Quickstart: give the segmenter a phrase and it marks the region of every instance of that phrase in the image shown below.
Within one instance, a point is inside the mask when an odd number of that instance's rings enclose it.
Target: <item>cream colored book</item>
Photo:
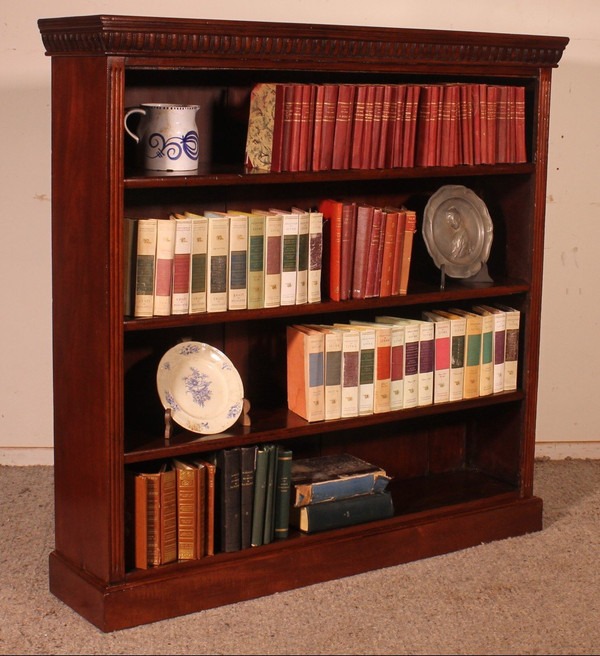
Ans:
[[[360,325],[352,325],[339,323],[335,323],[334,327],[343,330],[354,330],[358,332],[359,336],[359,398],[358,411],[359,415],[366,415],[373,414],[374,410],[376,367],[375,349],[376,347],[376,334],[374,328]]]
[[[517,389],[519,353],[520,313],[518,309],[498,303],[494,305],[506,313],[506,334],[505,357],[504,391],[512,391]]]
[[[480,387],[480,396],[485,396],[493,393],[494,383],[494,318],[493,314],[484,308],[478,306],[472,308],[473,312],[482,316],[482,333],[481,356]]]
[[[494,353],[494,372],[493,393],[498,393],[504,391],[505,350],[506,334],[506,313],[498,308],[487,305],[481,305],[480,308],[493,314],[494,320],[494,341],[493,345]]]
[[[377,414],[391,411],[391,367],[392,345],[392,331],[395,326],[374,322],[365,322],[357,320],[350,320],[350,324],[360,327],[365,326],[375,329],[375,365],[374,398],[373,412]]]
[[[345,329],[337,328],[332,325],[327,325],[326,327],[339,332],[342,338],[342,351],[341,372],[342,388],[341,417],[345,418],[358,416],[359,412],[359,387],[360,373],[359,369],[360,349],[360,337],[359,332],[355,329]]]
[[[228,299],[227,291],[229,244],[229,216],[219,212],[205,212],[204,215],[208,218],[207,265],[207,312],[215,312],[226,311]]]
[[[139,219],[138,224],[136,258],[136,268],[134,317],[153,317],[154,303],[154,291],[155,275],[157,228],[157,219]]]
[[[173,269],[175,246],[175,237],[176,223],[174,219],[157,221],[156,253],[155,280],[154,285],[154,305],[153,314],[156,316],[167,316],[171,314],[172,294]]]
[[[298,245],[299,213],[275,209],[269,211],[282,215],[281,267],[281,295],[280,304],[284,306],[296,304],[296,295],[298,274]]]
[[[404,384],[405,352],[405,326],[396,324],[391,324],[391,362],[390,401],[390,410],[394,411],[404,408]]]
[[[246,214],[248,223],[248,242],[247,265],[247,305],[248,309],[255,309],[264,307],[264,303],[265,285],[264,281],[265,273],[264,269],[265,249],[265,215],[250,213],[244,213],[230,210],[229,214]]]
[[[296,305],[308,303],[308,279],[309,257],[310,242],[309,241],[310,236],[309,232],[310,228],[310,215],[307,211],[294,207],[291,211],[298,214],[298,247],[297,270],[296,295]]]
[[[230,213],[229,223],[228,286],[228,310],[247,309],[247,268],[248,246],[248,218],[246,214]]]
[[[323,250],[323,216],[322,212],[314,211],[310,211],[309,218],[309,248],[308,271],[308,303],[321,303],[322,264]]]
[[[188,212],[184,215],[191,219],[192,223],[192,242],[190,276],[190,298],[189,313],[195,313],[206,312],[207,284],[207,254],[208,220],[206,217]]]
[[[173,284],[171,304],[171,313],[175,315],[189,313],[190,289],[191,256],[192,236],[192,225],[191,218],[180,215],[176,215],[175,220],[175,246],[173,264]]]

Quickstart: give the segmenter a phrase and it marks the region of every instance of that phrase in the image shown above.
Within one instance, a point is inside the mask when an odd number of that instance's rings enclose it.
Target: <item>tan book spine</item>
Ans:
[[[154,287],[156,256],[157,219],[139,219],[138,224],[136,259],[136,271],[134,317],[153,317],[154,303]]]
[[[174,219],[157,221],[156,253],[156,258],[154,292],[154,305],[153,312],[154,316],[167,316],[171,314],[173,270],[175,245],[175,238],[176,224]]]

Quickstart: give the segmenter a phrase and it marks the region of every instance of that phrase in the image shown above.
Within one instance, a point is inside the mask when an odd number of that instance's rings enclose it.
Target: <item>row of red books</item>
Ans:
[[[251,92],[245,163],[251,169],[274,171],[319,171],[335,169],[367,169],[424,166],[447,166],[526,162],[525,116],[525,88],[521,86],[493,85],[474,83],[455,83],[422,85],[400,84],[346,84],[260,83]]]
[[[329,283],[329,297],[336,301],[407,294],[414,233],[416,229],[416,212],[404,208],[382,207],[364,204],[327,199],[320,202],[319,209],[324,219],[325,259],[323,276]]]

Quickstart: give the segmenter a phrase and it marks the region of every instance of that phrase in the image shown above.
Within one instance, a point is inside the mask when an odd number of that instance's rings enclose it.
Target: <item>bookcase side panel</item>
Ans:
[[[52,190],[54,417],[55,447],[56,551],[75,565],[104,581],[118,580],[123,574],[122,447],[119,442],[122,388],[119,356],[122,337],[122,303],[116,291],[121,283],[119,231],[114,224],[118,217],[119,192],[115,173],[118,168],[119,134],[113,124],[121,103],[112,91],[119,88],[120,73],[110,70],[105,58],[82,57],[53,59],[52,152],[53,179]]]

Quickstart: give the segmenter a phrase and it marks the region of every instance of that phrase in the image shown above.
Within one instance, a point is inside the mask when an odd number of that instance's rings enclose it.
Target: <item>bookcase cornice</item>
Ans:
[[[40,19],[39,24],[47,55],[75,55],[88,54],[124,56],[201,56],[209,62],[230,57],[256,62],[266,58],[271,62],[354,63],[377,61],[382,67],[415,62],[441,65],[459,63],[464,65],[491,64],[509,66],[556,67],[568,42],[568,38],[495,33],[394,28],[379,28],[331,25],[137,17],[98,15],[82,17]]]

